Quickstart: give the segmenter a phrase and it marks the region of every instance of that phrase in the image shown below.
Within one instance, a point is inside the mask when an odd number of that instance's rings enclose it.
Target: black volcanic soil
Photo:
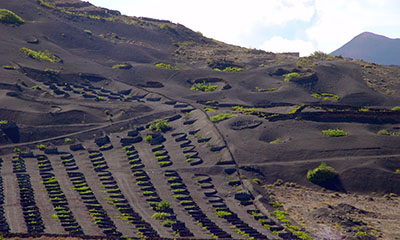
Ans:
[[[117,232],[96,222],[90,214],[85,201],[73,187],[70,175],[82,173],[98,202],[96,209],[103,209],[120,234],[127,237],[142,237],[141,231],[153,237],[172,238],[178,236],[205,239],[214,237],[288,239],[295,239],[257,196],[268,197],[269,192],[257,187],[257,183],[273,183],[278,179],[297,183],[315,190],[322,188],[307,181],[306,172],[324,162],[336,169],[338,177],[330,188],[341,193],[384,194],[400,194],[399,112],[391,109],[399,104],[399,67],[374,65],[356,60],[319,54],[304,59],[292,54],[275,54],[228,45],[205,37],[182,26],[167,21],[123,16],[116,12],[98,8],[79,1],[49,1],[21,0],[2,2],[0,7],[13,11],[26,21],[21,25],[0,24],[0,66],[15,66],[0,68],[0,158],[4,162],[1,171],[5,200],[1,203],[0,220],[5,219],[9,226],[4,233],[28,233],[23,214],[13,158],[21,152],[47,156],[53,168],[38,169],[41,163],[28,154],[21,154],[35,194],[34,200],[46,228],[43,233],[71,237],[54,215],[55,209],[41,182],[43,172],[54,174],[83,233],[89,237],[117,236]],[[123,196],[115,196],[131,207],[140,221],[127,220],[121,213],[122,207],[111,204],[100,174],[111,174]],[[167,227],[152,217],[155,212],[149,205],[150,200],[143,194],[151,194],[171,203],[175,225]],[[178,174],[185,185],[187,202],[181,202],[174,198],[173,185],[168,183],[168,174]],[[24,47],[39,51],[47,50],[62,60],[54,63],[28,57],[19,50]],[[149,130],[147,126],[158,119],[168,119],[171,129],[161,135]],[[100,150],[108,168],[96,171],[89,155]],[[205,92],[190,90],[193,83],[217,85],[215,91]],[[329,129],[342,129],[348,134],[342,137],[328,137],[321,132]],[[143,170],[151,180],[142,184],[133,173]],[[214,122],[209,119],[221,113],[230,114],[230,119]],[[67,166],[60,158],[73,154],[74,166]],[[214,67],[238,67],[238,72],[216,71]],[[217,210],[231,212],[233,217],[220,218],[216,215]],[[135,147],[137,156],[128,155],[124,146]],[[139,184],[153,185],[152,193],[140,189]],[[292,80],[285,81],[284,73],[299,73]],[[36,148],[40,143],[48,146],[47,153]],[[268,226],[262,225],[258,219],[268,219]],[[96,141],[111,139],[104,146]],[[383,129],[392,135],[377,135]],[[159,67],[159,63],[167,64],[171,69]],[[314,237],[324,237],[313,230]]]

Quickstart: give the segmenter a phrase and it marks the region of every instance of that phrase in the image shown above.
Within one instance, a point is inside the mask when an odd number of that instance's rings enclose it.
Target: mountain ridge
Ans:
[[[400,38],[389,38],[385,36],[369,32],[363,32],[355,37],[347,43],[338,49],[332,52],[331,55],[336,56],[340,56],[363,60],[379,64],[390,65],[400,65]]]

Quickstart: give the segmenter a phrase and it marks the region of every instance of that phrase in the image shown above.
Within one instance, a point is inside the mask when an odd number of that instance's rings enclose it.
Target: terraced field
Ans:
[[[231,178],[238,179],[237,184],[242,185],[235,162],[219,134],[211,122],[205,127],[203,118],[209,119],[205,113],[186,104],[173,102],[160,96],[157,103],[144,97],[140,100],[143,105],[165,105],[165,110],[172,113],[165,117],[172,129],[165,132],[155,132],[147,129],[152,121],[137,125],[135,120],[127,121],[136,127],[114,132],[79,143],[56,146],[43,142],[41,148],[28,148],[20,144],[25,150],[20,153],[1,156],[5,167],[1,171],[4,200],[2,206],[3,233],[24,233],[121,237],[172,238],[177,237],[216,238],[232,238],[279,239],[276,230],[282,236],[286,234],[277,220],[267,213],[262,213],[254,204],[254,198],[244,187],[238,192],[228,185]],[[146,141],[146,136],[152,136],[151,141]],[[268,224],[268,229],[259,223]],[[261,214],[253,218],[252,213]]]

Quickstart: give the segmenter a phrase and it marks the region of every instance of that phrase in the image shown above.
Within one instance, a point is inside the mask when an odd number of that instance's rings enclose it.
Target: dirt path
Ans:
[[[9,224],[11,232],[27,232],[27,230],[24,218],[23,219],[22,209],[20,205],[19,194],[19,190],[17,184],[15,175],[13,172],[13,165],[11,161],[12,157],[11,155],[3,156],[4,164],[3,162],[2,177],[3,175],[4,188],[5,202],[4,206],[5,210],[5,215]]]

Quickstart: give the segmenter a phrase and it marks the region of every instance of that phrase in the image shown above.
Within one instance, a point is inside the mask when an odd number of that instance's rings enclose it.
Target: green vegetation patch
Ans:
[[[232,215],[232,213],[227,211],[216,211],[216,215],[221,218],[222,218]]]
[[[216,112],[216,110],[212,108],[207,107],[203,109],[207,112]]]
[[[86,29],[83,31],[89,35],[92,35],[93,34],[91,30]]]
[[[278,138],[274,140],[269,142],[269,144],[283,144],[284,142],[282,139]]]
[[[154,219],[159,220],[163,220],[172,216],[170,213],[162,212],[157,212],[153,214],[152,217]]]
[[[288,73],[283,75],[284,79],[285,82],[289,82],[297,78],[300,78],[301,76],[300,74],[296,72],[291,72],[293,73]]]
[[[234,114],[222,113],[214,116],[211,116],[210,119],[213,123],[217,123],[227,119],[228,119],[238,116]]]
[[[322,130],[322,132],[323,134],[328,136],[331,137],[337,137],[346,136],[349,134],[346,131],[338,129],[330,129],[328,130]]]
[[[181,69],[177,66],[174,66],[170,64],[162,63],[158,63],[154,65],[157,67],[167,69],[174,70],[178,70]]]
[[[129,64],[117,64],[115,65],[111,68],[116,69],[122,69],[127,70],[133,67]]]
[[[163,132],[167,131],[172,128],[168,125],[168,120],[158,119],[159,120],[155,120],[151,125],[150,123],[149,130],[150,130],[158,132]]]
[[[3,125],[8,124],[8,120],[0,120],[0,125]]]
[[[218,85],[213,85],[209,83],[207,84],[205,81],[201,83],[196,83],[191,86],[190,90],[198,91],[203,92],[210,92],[215,91],[218,87]]]
[[[34,59],[40,60],[47,61],[52,63],[59,62],[61,59],[54,55],[52,55],[50,51],[46,50],[42,52],[41,51],[37,51],[27,48],[24,47],[19,50],[22,52],[22,53]]]
[[[221,71],[228,72],[238,72],[243,71],[243,68],[237,67],[227,67]]]
[[[300,109],[305,105],[300,105],[295,107],[288,113],[291,114],[296,114],[299,110],[300,112]]]
[[[324,162],[322,162],[319,167],[316,168],[308,171],[307,174],[307,179],[313,183],[318,184],[320,184],[325,182],[328,180],[332,179],[338,175],[336,171],[333,167],[329,166]]]
[[[18,67],[7,65],[3,65],[3,67],[2,65],[3,69],[10,70],[16,70],[17,68]]]
[[[383,130],[379,130],[377,133],[377,135],[386,136],[400,136],[400,132],[391,132],[385,129],[381,129]]]
[[[13,12],[9,10],[5,9],[0,9],[0,21],[1,23],[10,24],[23,24],[25,21],[23,19]]]
[[[400,106],[396,106],[391,109],[393,111],[400,111]]]
[[[312,94],[311,95],[311,96],[318,99],[322,99],[328,101],[336,101],[340,99],[340,96],[336,94],[326,93],[314,93]]]

